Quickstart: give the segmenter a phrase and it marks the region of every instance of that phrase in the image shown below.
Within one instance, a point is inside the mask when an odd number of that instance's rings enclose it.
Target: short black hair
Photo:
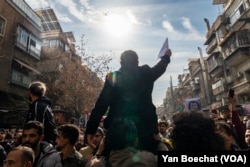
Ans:
[[[132,50],[128,50],[124,51],[121,55],[120,62],[121,62],[121,66],[127,68],[134,67],[138,66],[138,56],[136,52]]]
[[[23,132],[25,130],[33,129],[33,128],[37,130],[38,135],[40,136],[44,134],[44,127],[42,123],[38,121],[30,121],[26,123],[23,128]]]
[[[80,131],[78,127],[76,125],[72,124],[66,124],[62,125],[58,127],[58,131],[61,131],[62,133],[63,138],[68,138],[71,144],[74,145],[75,145],[75,144],[77,141],[79,137]]]

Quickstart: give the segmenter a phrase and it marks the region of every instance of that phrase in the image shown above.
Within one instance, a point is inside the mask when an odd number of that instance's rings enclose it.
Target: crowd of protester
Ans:
[[[32,166],[65,166],[80,166],[85,167],[98,166],[102,167],[109,166],[113,167],[132,166],[131,164],[142,166],[157,166],[157,155],[147,150],[140,150],[137,148],[138,142],[138,134],[137,129],[132,120],[126,118],[115,119],[108,133],[104,128],[99,126],[97,131],[94,136],[93,141],[95,147],[90,147],[87,142],[84,130],[73,124],[68,123],[62,125],[57,128],[58,134],[54,145],[44,141],[44,125],[38,121],[28,121],[21,130],[9,129],[0,128],[0,166],[7,166],[13,163],[21,163]],[[226,118],[219,115],[215,118],[209,117],[201,112],[180,112],[172,116],[173,121],[171,124],[165,120],[159,120],[158,125],[159,133],[155,138],[159,143],[158,151],[164,151],[187,150],[205,150],[246,151],[250,151],[250,119],[246,120],[247,117],[239,117],[236,107],[232,106],[236,103],[232,99],[228,111],[228,116]],[[109,156],[103,156],[105,144],[109,146]],[[19,153],[28,156],[25,160],[20,159]],[[109,140],[105,142],[108,138]]]
[[[89,166],[98,166],[102,167],[109,166],[113,167],[132,166],[132,164],[140,166],[157,166],[157,154],[144,150],[137,149],[138,141],[138,132],[132,120],[126,118],[122,119],[115,119],[108,133],[103,128],[99,127],[93,139],[96,147],[92,149],[84,138],[84,130],[73,124],[64,124],[58,127],[58,135],[54,145],[44,141],[44,129],[43,124],[37,121],[30,121],[26,123],[22,130],[15,131],[14,129],[0,129],[0,166],[7,166],[13,163],[21,163],[32,166],[76,166]],[[155,139],[160,141],[158,150],[164,151],[187,150],[204,150],[244,151],[250,151],[250,124],[243,124],[243,119],[238,116],[237,112],[229,109],[228,114],[232,116],[226,119],[222,117],[211,118],[201,112],[181,112],[173,115],[173,121],[171,124],[164,120],[159,120],[158,126],[159,130],[159,134]],[[109,145],[109,156],[103,156],[102,152],[104,151],[105,144]],[[29,154],[27,158],[22,160],[18,154]],[[241,135],[241,127],[245,133]],[[104,142],[108,137],[109,141]],[[239,121],[236,125],[235,120]],[[236,118],[232,117],[236,115]]]
[[[156,167],[158,159],[158,151],[250,151],[250,117],[246,116],[242,119],[237,112],[236,103],[236,96],[232,97],[228,96],[229,100],[228,110],[222,114],[215,114],[207,115],[200,111],[190,111],[176,112],[171,118],[172,122],[170,123],[165,119],[157,121],[154,104],[153,106],[151,96],[154,81],[166,70],[167,66],[170,62],[171,50],[168,49],[157,65],[152,68],[145,66],[138,69],[138,59],[137,54],[130,50],[123,53],[121,59],[122,66],[121,71],[109,74],[107,76],[104,87],[99,97],[88,121],[86,129],[81,129],[73,122],[66,123],[56,127],[51,109],[51,104],[50,100],[44,97],[46,90],[45,84],[38,82],[31,83],[29,95],[31,102],[30,109],[27,115],[27,119],[23,127],[19,129],[6,129],[0,128],[0,167],[14,166],[17,167],[130,167],[134,166],[139,167]],[[103,115],[109,107],[108,117]],[[137,77],[130,77],[128,73],[133,73]],[[122,77],[128,79],[123,83]]]

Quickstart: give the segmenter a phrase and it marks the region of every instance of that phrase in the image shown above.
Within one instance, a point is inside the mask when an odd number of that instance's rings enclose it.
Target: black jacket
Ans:
[[[3,162],[6,158],[6,152],[3,146],[1,144],[0,147],[0,167],[4,166],[3,165]]]
[[[85,160],[82,156],[82,154],[78,152],[74,147],[72,151],[70,154],[69,154],[67,158],[61,161],[63,166],[64,167],[84,167],[87,161],[88,160]],[[59,153],[62,159],[63,154],[62,156],[62,153]]]
[[[147,65],[137,67],[133,74],[129,74],[121,68],[121,70],[110,73],[106,76],[105,84],[98,98],[87,123],[86,134],[94,134],[96,131],[100,121],[105,112],[109,111],[107,116],[104,122],[104,127],[108,130],[110,125],[115,118],[120,117],[128,117],[132,119],[135,123],[137,127],[139,138],[145,136],[153,136],[152,134],[158,132],[157,123],[156,107],[154,105],[152,101],[152,92],[154,83],[166,70],[167,65],[170,61],[170,56],[163,56],[159,62],[155,66],[151,68]]]
[[[56,149],[50,144],[46,142],[41,142],[40,145],[40,151],[41,151],[38,157],[36,157],[35,162],[33,165],[33,166],[38,167],[62,167],[61,158]]]
[[[44,97],[42,97],[38,99],[31,104],[30,104],[26,119],[26,123],[29,121],[38,121],[44,124],[44,141],[46,141],[54,145],[57,135],[57,131],[55,122],[51,107],[51,102],[48,98]]]

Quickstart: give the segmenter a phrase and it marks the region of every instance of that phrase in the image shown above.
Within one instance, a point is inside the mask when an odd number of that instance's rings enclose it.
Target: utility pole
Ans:
[[[174,113],[176,109],[175,105],[175,101],[173,89],[172,82],[172,76],[170,76],[170,82],[171,96],[172,106],[172,110]]]
[[[201,66],[203,79],[204,86],[205,92],[205,96],[207,104],[206,105],[210,104],[211,103],[211,99],[209,91],[208,83],[208,79],[206,71],[206,69],[203,56],[202,51],[200,47],[198,47],[198,49],[200,53]]]

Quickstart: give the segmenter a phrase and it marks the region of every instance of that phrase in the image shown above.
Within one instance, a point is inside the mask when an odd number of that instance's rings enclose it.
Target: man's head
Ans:
[[[33,164],[35,159],[34,151],[30,148],[25,146],[17,146],[19,147],[14,147],[8,154],[5,160],[4,161],[4,167],[10,166],[13,167],[32,167]]]
[[[41,97],[45,95],[46,91],[46,89],[47,89],[45,84],[39,81],[34,81],[36,82],[32,82],[29,87],[29,89],[30,93],[34,96]]]
[[[19,146],[22,142],[22,132],[17,132],[16,134],[15,132],[14,138],[14,142],[15,146]]]
[[[2,128],[0,128],[0,141],[3,141],[5,138],[5,130]]]
[[[84,134],[80,133],[77,141],[75,145],[75,146],[78,151],[83,147],[84,147]]]
[[[244,125],[245,127],[246,125],[248,120],[250,120],[250,115],[245,115],[247,116],[244,116],[242,121]],[[247,128],[247,127],[246,126],[246,128]]]
[[[225,145],[224,140],[215,130],[215,124],[214,120],[203,115],[202,113],[198,112],[182,112],[178,113],[173,116],[173,121],[174,127],[171,133],[170,137],[173,143],[174,150],[191,150],[189,151],[201,150],[205,151],[206,150],[225,150],[224,143]]]
[[[94,136],[93,142],[97,147],[99,145],[104,135],[104,132],[102,128],[98,127],[97,131]]]
[[[245,141],[249,148],[250,148],[250,126],[247,130],[246,128],[245,135]]]
[[[44,137],[44,129],[43,124],[37,121],[30,121],[24,125],[22,135],[22,145],[25,146],[31,147],[34,150],[38,148],[40,144],[40,141],[42,141]]]
[[[76,125],[72,124],[65,124],[58,127],[58,136],[56,140],[57,145],[56,146],[57,148],[61,150],[67,146],[68,145],[74,146],[76,143],[79,137],[80,131],[78,127]]]
[[[138,66],[138,56],[136,52],[132,50],[128,50],[124,51],[121,55],[121,61],[120,59],[121,67],[128,70],[129,70],[133,69]]]
[[[166,121],[162,120],[158,122],[158,128],[160,133],[162,134],[166,133],[168,127],[168,123]]]

